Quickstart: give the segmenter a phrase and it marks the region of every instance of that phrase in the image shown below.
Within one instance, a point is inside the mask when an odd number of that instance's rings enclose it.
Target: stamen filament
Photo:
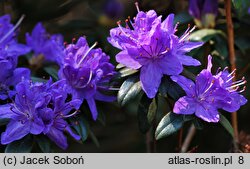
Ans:
[[[78,67],[80,65],[89,53],[98,43],[96,41],[88,50],[82,58],[78,64]]]
[[[21,17],[16,24],[10,31],[9,29],[9,33],[8,31],[6,35],[5,33],[5,35],[1,40],[0,38],[0,43],[1,43],[13,32],[14,32],[21,23],[23,20],[25,16],[26,15],[22,15]]]

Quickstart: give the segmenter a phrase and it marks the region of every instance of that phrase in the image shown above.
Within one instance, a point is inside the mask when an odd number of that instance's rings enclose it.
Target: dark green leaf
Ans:
[[[226,37],[226,35],[223,31],[219,30],[211,29],[200,29],[202,30],[198,30],[192,33],[189,38],[192,41],[201,41],[206,42],[213,38],[214,37],[218,36],[219,35],[224,36],[222,37]]]
[[[116,69],[120,69],[126,67],[124,65],[120,64],[119,63],[116,67]]]
[[[250,1],[248,0],[232,0],[234,6],[237,11],[237,12],[239,16],[240,17],[245,16],[243,15],[247,14],[249,6],[250,6]]]
[[[141,132],[145,134],[150,128],[151,126],[148,120],[147,114],[148,116],[149,107],[152,101],[152,99],[150,99],[145,95],[147,94],[144,94],[141,99],[138,107],[137,115],[139,128]]]
[[[157,110],[157,100],[155,97],[150,104],[149,107],[147,117],[149,123],[151,124],[155,117]]]
[[[201,130],[202,130],[204,126],[202,121],[200,119],[196,118],[195,117],[192,121],[196,129]]]
[[[166,96],[166,92],[165,94],[166,91],[168,95],[176,101],[177,100],[182,96],[186,94],[185,93],[181,87],[176,83],[172,81],[169,77],[164,77],[162,80],[160,89],[160,93],[164,96]]]
[[[123,106],[129,102],[130,101],[136,98],[138,95],[142,90],[141,82],[139,81],[132,85],[132,87],[130,88],[122,101],[121,105]]]
[[[82,142],[85,142],[88,137],[88,129],[89,127],[87,122],[84,118],[83,116],[77,116],[79,117],[70,119],[71,124],[73,124],[72,126],[81,137]]]
[[[157,127],[155,134],[155,138],[158,140],[164,137],[166,137],[176,132],[183,126],[184,122],[189,120],[192,119],[191,116],[185,117],[185,115],[178,115],[174,113],[170,112],[168,114],[163,117]]]
[[[31,77],[31,80],[34,82],[47,82],[47,80],[42,78],[36,77]]]
[[[234,130],[232,126],[225,116],[224,117],[221,113],[220,116],[220,122],[223,127],[227,130],[232,137],[234,137]]]
[[[30,153],[32,149],[33,144],[33,140],[31,136],[29,135],[27,135],[27,136],[23,138],[20,140],[18,140],[10,143],[10,145],[9,143],[5,149],[5,153]]]
[[[90,130],[88,130],[89,134],[90,137],[97,147],[100,147],[100,144],[97,138],[92,131],[93,130],[88,129]]]
[[[129,78],[125,80],[121,86],[119,91],[118,94],[117,99],[119,104],[121,104],[123,100],[127,93],[130,89],[136,82],[137,81],[138,81],[137,77],[129,77]]]
[[[122,68],[119,72],[118,77],[123,78],[134,74],[138,72],[138,70],[132,69],[125,67],[126,68]]]
[[[235,42],[236,46],[240,49],[243,54],[245,54],[246,50],[249,49],[250,49],[250,45],[249,38],[247,37],[237,37],[235,40]]]
[[[178,22],[182,24],[184,23],[188,23],[188,22],[192,21],[192,17],[186,12],[180,12],[182,13],[178,13],[176,16],[175,14],[174,21],[175,24]]]
[[[42,135],[39,135],[35,137],[35,139],[38,145],[44,154],[45,153],[51,153],[51,142],[46,136]]]
[[[45,72],[46,72],[55,80],[57,81],[59,79],[58,76],[58,70],[52,67],[46,67],[44,68]]]
[[[4,125],[8,124],[9,120],[10,119],[7,119],[3,118],[5,119],[0,119],[0,126],[4,126]]]

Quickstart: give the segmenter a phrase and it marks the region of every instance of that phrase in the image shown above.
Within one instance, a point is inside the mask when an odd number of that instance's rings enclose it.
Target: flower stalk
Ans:
[[[232,20],[231,9],[231,0],[225,0],[225,4],[226,18],[227,25],[228,39],[229,57],[231,68],[230,66],[231,70],[232,71],[236,69],[236,59],[234,45],[234,29]],[[234,129],[234,147],[237,152],[238,149],[238,125],[237,116],[237,112],[233,112],[231,116],[233,129]],[[235,81],[235,78],[232,80]]]

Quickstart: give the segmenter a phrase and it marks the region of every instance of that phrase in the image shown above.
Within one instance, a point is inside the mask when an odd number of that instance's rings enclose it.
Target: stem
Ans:
[[[147,153],[155,153],[156,151],[156,140],[154,138],[154,130],[152,126],[151,128],[146,134],[146,139]]]
[[[192,140],[196,132],[196,129],[194,125],[192,124],[186,137],[181,148],[180,152],[183,153],[187,152],[187,151]]]
[[[183,128],[181,128],[178,133],[178,146],[177,151],[179,152],[180,151],[182,146],[183,132]]]
[[[231,0],[225,0],[225,5],[226,17],[227,25],[228,39],[229,57],[230,62],[231,66],[231,71],[235,69],[236,69],[236,60],[234,44],[234,29],[232,20],[231,9]],[[232,124],[234,131],[234,146],[236,153],[238,149],[238,127],[237,116],[237,112],[233,112],[231,116]],[[235,81],[235,78],[232,80]]]

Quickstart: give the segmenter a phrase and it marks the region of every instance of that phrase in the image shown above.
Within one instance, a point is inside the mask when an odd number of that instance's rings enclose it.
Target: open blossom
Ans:
[[[81,104],[81,100],[76,99],[65,103],[67,97],[60,89],[60,85],[56,83],[53,85],[51,80],[46,83],[33,83],[26,80],[19,83],[16,88],[16,93],[15,100],[11,103],[0,106],[0,119],[4,118],[11,119],[6,128],[6,131],[1,134],[1,144],[8,144],[16,140],[18,140],[29,134],[37,135],[42,133],[46,135],[60,147],[64,149],[67,147],[67,142],[66,137],[62,132],[66,131],[71,134],[74,138],[79,140],[81,138],[73,133],[65,120],[65,118],[72,116],[68,114],[71,110],[79,108]]]
[[[118,28],[111,29],[108,41],[115,47],[116,47],[122,51],[116,55],[116,61],[132,69],[140,69],[140,79],[143,89],[149,98],[155,97],[161,82],[162,75],[177,75],[181,73],[183,69],[183,65],[196,66],[200,65],[200,62],[185,54],[187,53],[203,44],[200,42],[192,42],[188,41],[188,36],[193,30],[188,29],[180,38],[174,34],[177,30],[177,25],[174,25],[174,15],[170,14],[162,23],[161,16],[157,16],[156,12],[152,10],[145,12],[140,11],[137,4],[138,13],[134,20],[128,19],[126,21],[126,27],[122,27],[121,22],[118,22]]]
[[[95,44],[91,47],[89,47],[85,38],[84,37],[80,37],[76,44],[70,44],[66,47],[65,51],[65,55],[64,61],[59,72],[60,78],[65,81],[66,87],[68,92],[72,94],[73,98],[81,99],[82,101],[86,100],[89,106],[92,113],[93,119],[97,119],[98,112],[96,107],[95,100],[106,101],[112,101],[116,99],[113,97],[104,95],[101,91],[106,89],[107,91],[109,82],[113,75],[115,74],[114,67],[109,61],[109,56],[102,52],[100,48],[96,49],[92,49],[97,45]]]
[[[238,90],[240,86],[245,84],[247,82],[243,79],[239,81],[232,82],[234,72],[230,73],[225,69],[219,72],[215,75],[212,75],[211,70],[212,65],[211,61],[212,57],[208,55],[208,64],[207,68],[200,72],[196,79],[195,83],[192,81],[182,76],[171,76],[171,79],[177,83],[183,88],[186,93],[186,96],[182,97],[175,103],[174,107],[173,112],[177,114],[194,114],[205,121],[210,122],[219,122],[219,114],[218,109],[223,109],[229,112],[233,112],[238,110],[242,105],[246,104],[247,100],[240,93],[244,91],[244,89],[239,91]]]
[[[16,68],[17,64],[18,57],[29,52],[30,48],[22,44],[18,43],[15,37],[16,33],[15,31],[21,21],[20,19],[19,21],[15,26],[10,23],[10,17],[9,15],[5,15],[1,17],[0,18],[0,65],[1,69],[0,74],[0,100],[4,100],[10,97],[14,96],[15,92],[14,91],[16,84],[22,80],[23,79],[29,79],[30,75],[30,73],[29,69],[23,68]]]
[[[198,27],[214,27],[215,25],[215,17],[217,16],[218,12],[218,0],[189,0],[189,11],[190,15],[192,15],[195,19],[195,21]]]
[[[59,64],[61,63],[61,59],[64,53],[63,52],[64,47],[63,43],[63,39],[62,35],[58,34],[50,35],[47,33],[45,29],[41,23],[38,23],[34,28],[31,34],[27,33],[26,34],[26,41],[28,46],[33,50],[34,54],[35,57],[42,56],[45,60],[58,62]]]

